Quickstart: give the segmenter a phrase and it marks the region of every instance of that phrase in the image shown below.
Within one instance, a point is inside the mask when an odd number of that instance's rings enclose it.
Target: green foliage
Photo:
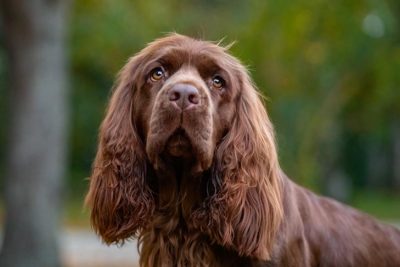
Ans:
[[[351,204],[355,207],[369,214],[381,219],[390,221],[396,218],[400,218],[400,198],[396,195],[392,193],[383,191],[374,191],[368,190],[366,191],[360,191],[355,193]]]

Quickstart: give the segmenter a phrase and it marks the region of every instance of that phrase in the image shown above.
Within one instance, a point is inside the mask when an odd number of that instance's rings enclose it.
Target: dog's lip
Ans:
[[[191,155],[192,153],[192,145],[190,139],[183,128],[178,128],[168,139],[165,150],[170,154],[173,156],[178,156],[186,157]]]
[[[187,145],[191,146],[191,142],[184,129],[180,128],[178,128],[168,139],[167,144],[172,143],[174,143],[171,145],[178,146],[187,146]]]

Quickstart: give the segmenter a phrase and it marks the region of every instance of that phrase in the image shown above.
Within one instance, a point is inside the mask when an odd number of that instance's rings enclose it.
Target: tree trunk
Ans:
[[[60,265],[58,246],[59,221],[62,186],[62,179],[65,171],[67,127],[67,79],[65,45],[65,27],[68,2],[59,0],[0,0],[7,52],[9,61],[9,82],[11,115],[8,136],[8,146],[6,167],[5,196],[6,219],[4,236],[0,260],[0,267],[55,267]]]

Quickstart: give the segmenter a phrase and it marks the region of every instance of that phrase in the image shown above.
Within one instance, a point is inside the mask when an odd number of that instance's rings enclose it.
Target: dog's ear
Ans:
[[[133,102],[136,76],[142,59],[140,54],[129,60],[120,73],[111,97],[106,115],[101,125],[99,136],[99,142],[97,154],[94,163],[91,177],[89,191],[86,197],[86,203],[91,209],[91,223],[96,231],[106,243],[121,242],[125,239],[135,235],[146,225],[153,213],[155,205],[152,193],[146,181],[146,158],[143,144],[138,135],[133,117]]]
[[[211,237],[210,238],[221,245],[229,247],[235,250],[241,255],[266,260],[270,258],[270,253],[275,236],[283,216],[283,211],[281,195],[279,167],[274,137],[274,131],[263,104],[246,71],[243,69],[239,74],[241,89],[240,95],[237,100],[237,108],[232,127],[217,148],[214,158],[212,180],[214,192],[205,203],[204,207],[194,214],[194,223]]]

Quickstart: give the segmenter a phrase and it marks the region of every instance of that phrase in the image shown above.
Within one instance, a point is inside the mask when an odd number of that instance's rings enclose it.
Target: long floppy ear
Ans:
[[[212,184],[211,188],[214,192],[205,203],[205,207],[194,216],[194,222],[200,229],[209,234],[210,238],[219,244],[236,250],[239,254],[265,260],[269,259],[274,238],[283,216],[283,211],[281,195],[279,167],[274,137],[274,131],[261,100],[246,71],[241,69],[240,79],[241,93],[237,102],[237,110],[232,127],[218,147],[215,153],[213,167]]]
[[[91,209],[91,222],[95,230],[106,243],[121,242],[125,239],[134,236],[146,225],[154,210],[155,205],[151,190],[146,182],[146,160],[144,146],[138,136],[135,124],[132,118],[134,84],[136,72],[140,59],[140,55],[130,59],[121,71],[112,95],[105,118],[100,128],[98,151],[93,166],[89,191],[86,197],[86,203]]]

